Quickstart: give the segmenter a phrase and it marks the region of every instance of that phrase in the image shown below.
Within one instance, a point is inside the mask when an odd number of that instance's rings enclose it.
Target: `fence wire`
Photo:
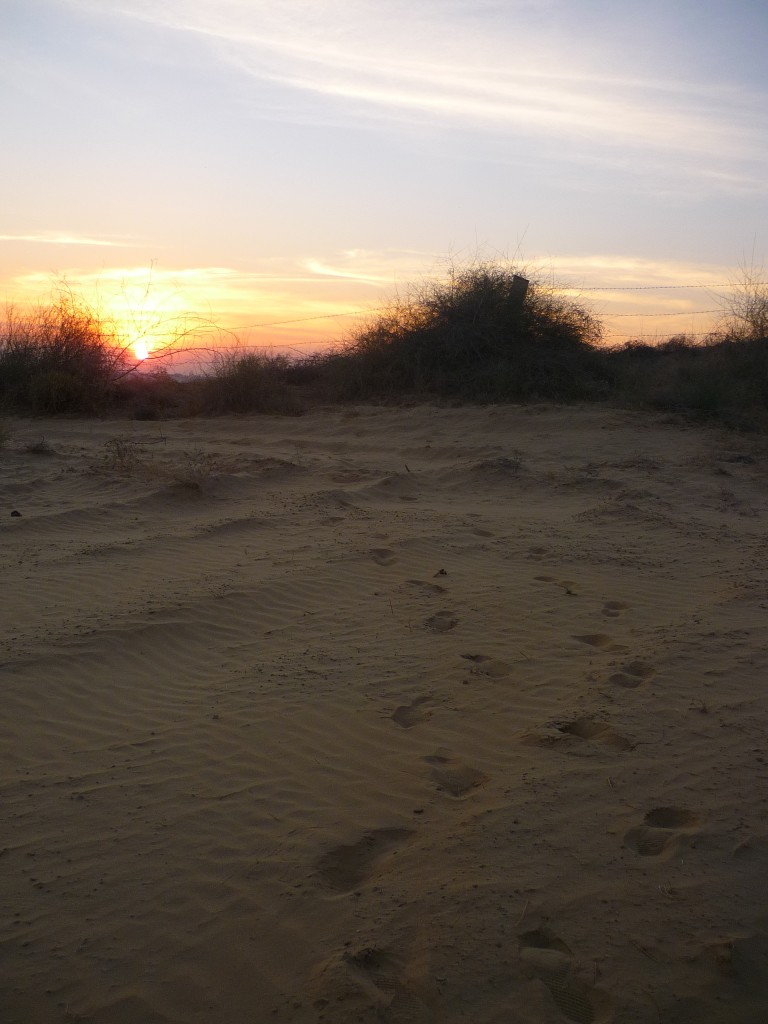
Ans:
[[[690,283],[631,285],[612,285],[588,286],[564,285],[551,289],[555,293],[580,295],[586,293],[626,293],[656,291],[708,291],[743,288],[741,284],[732,282],[718,283]],[[381,306],[336,313],[316,314],[311,316],[272,321],[240,326],[231,331],[255,331],[318,321],[358,316],[363,317],[388,310],[390,306]],[[633,318],[637,319],[711,315],[724,312],[721,308],[688,311],[603,313],[601,317],[605,322],[620,318]],[[237,351],[262,351],[278,348],[289,351],[318,346],[318,340],[298,340],[286,345],[276,341],[269,345],[237,345]],[[658,332],[621,332],[608,327],[605,332],[608,336],[637,338],[648,337],[658,337]],[[768,281],[750,282],[750,287],[768,287]]]

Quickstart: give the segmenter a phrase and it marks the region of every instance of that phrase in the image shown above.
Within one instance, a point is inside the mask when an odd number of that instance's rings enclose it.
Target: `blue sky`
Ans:
[[[622,3],[599,0],[280,0],[4,0],[0,8],[0,91],[5,157],[0,168],[0,298],[18,302],[48,294],[59,278],[117,311],[144,305],[148,273],[152,308],[195,311],[234,327],[375,306],[409,282],[476,255],[510,258],[563,285],[600,290],[586,293],[611,330],[642,333],[705,329],[715,295],[745,261],[762,267],[768,233],[768,84],[763,51],[768,32],[768,9],[754,0]],[[336,339],[344,320],[329,320],[243,333],[247,342],[298,346]],[[709,283],[713,291],[618,292],[610,286]],[[647,316],[659,312],[686,314],[669,319]]]

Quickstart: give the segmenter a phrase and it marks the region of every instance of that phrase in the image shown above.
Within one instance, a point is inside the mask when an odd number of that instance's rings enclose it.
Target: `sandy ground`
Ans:
[[[296,419],[236,418],[171,422],[16,421],[0,459],[2,534],[2,835],[0,839],[0,1015],[5,1024],[192,1024],[351,1022],[514,1024],[756,1024],[768,1019],[767,541],[768,442],[598,408],[325,409]]]

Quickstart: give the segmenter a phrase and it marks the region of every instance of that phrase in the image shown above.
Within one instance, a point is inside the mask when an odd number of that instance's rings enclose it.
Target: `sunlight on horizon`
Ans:
[[[369,315],[429,283],[479,261],[515,267],[541,285],[582,303],[603,322],[605,344],[618,344],[635,337],[652,342],[681,333],[702,336],[714,328],[723,287],[735,275],[732,267],[683,261],[641,259],[607,255],[563,255],[556,259],[510,259],[493,251],[442,257],[414,251],[347,250],[279,261],[273,259],[248,272],[229,267],[185,267],[131,266],[89,271],[70,268],[56,281],[41,273],[23,275],[6,282],[6,288],[20,306],[44,306],[64,291],[81,300],[115,332],[116,340],[140,362],[149,366],[200,367],[223,349],[259,350],[299,357],[343,343],[349,332]]]

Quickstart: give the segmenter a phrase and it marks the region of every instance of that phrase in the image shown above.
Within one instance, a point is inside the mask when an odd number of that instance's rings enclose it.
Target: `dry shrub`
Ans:
[[[126,346],[121,343],[113,327],[88,305],[67,291],[62,291],[51,305],[22,314],[12,307],[8,309],[0,338],[0,400],[7,409],[45,415],[66,413],[89,414],[101,411],[111,402],[117,380],[130,369],[131,361]]]
[[[128,475],[135,473],[144,463],[142,448],[135,440],[118,437],[113,437],[104,443],[105,452],[101,462],[101,467],[108,471]]]
[[[768,338],[768,283],[765,279],[765,268],[756,265],[753,258],[751,262],[742,264],[735,279],[732,283],[732,292],[720,297],[720,303],[723,310],[715,335],[718,340],[754,341]]]
[[[447,280],[413,286],[374,319],[354,330],[343,346],[327,356],[315,357],[315,370],[331,397],[354,398],[373,396],[392,400],[410,395],[435,396],[474,401],[549,399],[567,400],[595,396],[602,388],[600,360],[594,347],[601,337],[601,325],[584,307],[533,281],[524,297],[521,291],[521,273],[505,263],[482,261],[452,271]]]
[[[218,461],[215,455],[201,450],[183,453],[178,463],[166,470],[167,477],[176,484],[183,488],[196,491],[203,491],[219,473]]]

